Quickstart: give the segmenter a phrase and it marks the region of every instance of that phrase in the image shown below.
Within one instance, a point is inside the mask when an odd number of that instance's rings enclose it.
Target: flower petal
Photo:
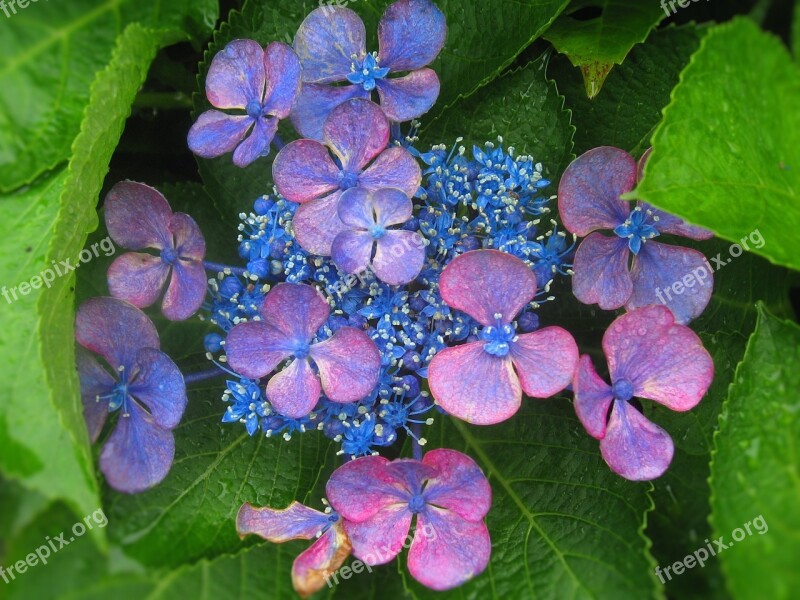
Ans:
[[[628,202],[620,200],[620,195],[630,191],[635,187],[637,176],[637,165],[633,158],[623,150],[611,147],[599,147],[586,152],[571,163],[563,174],[558,193],[558,201],[559,213],[565,226],[570,232],[582,237],[598,229],[612,229],[627,219],[630,209]]]
[[[366,188],[359,187],[349,189],[342,193],[341,198],[337,206],[337,213],[341,221],[350,228],[362,229],[367,230],[376,224],[373,196]]]
[[[183,376],[173,361],[165,354],[158,350],[150,348],[144,348],[137,353],[136,364],[133,370],[138,372],[129,387],[129,394],[147,408],[152,417],[155,424],[164,429],[173,429],[178,425],[183,415],[187,402],[186,388]]]
[[[277,131],[279,121],[275,118],[259,118],[250,134],[235,150],[233,156],[233,163],[240,168],[244,168],[248,166],[260,157],[265,156],[269,154],[271,144]]]
[[[322,590],[326,584],[330,585],[330,578],[342,565],[351,552],[351,546],[341,522],[333,526],[307,549],[297,556],[292,567],[292,580],[295,591],[304,598]]]
[[[369,99],[371,94],[358,85],[351,85],[333,86],[325,84],[303,83],[300,91],[291,113],[291,120],[300,135],[314,140],[323,141],[323,125],[333,109],[348,100],[355,98]]]
[[[336,331],[332,337],[311,347],[309,355],[318,368],[323,390],[328,398],[336,402],[352,402],[366,397],[377,385],[380,373],[381,363],[380,353],[371,338],[362,330],[351,327],[342,327]]]
[[[424,240],[419,232],[402,230],[390,230],[382,237],[377,240],[377,248],[373,262],[373,266],[376,276],[382,281],[390,285],[402,285],[413,281],[420,273],[424,264],[426,254]]]
[[[351,274],[361,272],[369,266],[375,242],[369,232],[356,230],[346,230],[337,235],[332,245],[331,257],[336,266],[345,272]]]
[[[337,235],[349,228],[340,221],[337,212],[338,205],[342,193],[337,191],[323,198],[302,204],[297,210],[292,221],[295,236],[299,244],[309,253],[328,257],[332,251],[332,244]]]
[[[583,355],[580,360],[573,385],[574,393],[574,408],[579,419],[589,434],[597,439],[601,439],[605,436],[608,418],[608,413],[613,397],[610,386],[600,378],[596,371],[589,355]]]
[[[109,290],[112,296],[125,300],[138,307],[143,308],[151,305],[156,302],[161,295],[171,269],[160,257],[144,253],[129,252],[117,257],[110,266],[107,274]]]
[[[428,377],[431,392],[437,403],[450,414],[469,423],[480,425],[488,425],[498,423],[508,419],[517,412],[521,404],[522,392],[519,380],[513,369],[513,365],[510,359],[493,356],[484,351],[483,342],[473,342],[459,346],[443,349],[434,357],[429,366]]]
[[[277,155],[273,164],[273,176],[278,192],[291,202],[304,203],[328,194],[339,188],[338,181],[339,170],[334,163],[325,146],[315,140],[297,140],[284,147]]]
[[[214,110],[210,110],[203,113],[191,127],[187,139],[188,147],[194,154],[207,159],[218,157],[234,150],[248,132],[254,121],[252,117],[245,115],[230,115]]]
[[[284,360],[292,354],[292,340],[286,332],[278,329],[274,326],[260,321],[251,321],[235,325],[229,332],[226,340],[225,347],[228,363],[235,372],[246,377],[258,379],[269,374]]]
[[[126,493],[138,493],[150,488],[161,482],[167,475],[173,462],[175,447],[172,432],[159,427],[148,413],[134,402],[128,402],[129,412],[125,414],[120,414],[115,428],[102,450],[99,461],[100,468],[110,486],[118,491]]]
[[[645,243],[634,260],[630,276],[633,283],[633,291],[626,304],[626,309],[631,310],[653,304],[662,304],[671,309],[679,323],[685,324],[702,314],[709,302],[713,292],[713,272],[704,255],[697,250],[650,241]]]
[[[207,287],[207,278],[204,266],[201,261],[178,259],[173,266],[172,276],[162,303],[162,313],[168,319],[174,321],[183,321],[194,315],[201,307],[206,295]]]
[[[378,28],[380,66],[389,67],[393,71],[409,71],[421,68],[433,62],[444,45],[447,32],[446,18],[440,9],[430,0],[399,0],[389,5],[381,19]]]
[[[264,322],[282,331],[295,342],[309,342],[327,320],[330,315],[330,307],[325,299],[317,289],[311,285],[290,283],[281,283],[274,286],[265,298],[260,311]]]
[[[605,437],[600,441],[601,454],[612,470],[626,479],[636,481],[649,481],[662,475],[668,467],[673,457],[674,447],[672,440],[668,433],[647,419],[628,402],[615,401]]]
[[[313,83],[328,83],[342,81],[349,74],[353,55],[360,58],[366,54],[366,31],[363,21],[355,12],[348,8],[332,6],[323,6],[312,11],[301,24],[294,39],[294,48],[302,64],[303,81]]]
[[[323,127],[323,136],[326,143],[339,159],[344,171],[358,173],[372,160],[385,149],[389,141],[390,131],[388,120],[379,106],[368,100],[356,98],[344,102],[332,110]]]
[[[320,382],[307,359],[295,359],[285,368],[270,379],[266,387],[266,394],[267,398],[277,412],[285,417],[298,418],[304,417],[310,413],[319,400],[321,392]]]
[[[225,48],[214,56],[206,80],[206,94],[210,103],[217,108],[226,109],[245,108],[249,101],[262,101],[266,77],[264,58],[264,50],[258,42],[252,40],[238,39],[227,44]]]
[[[439,591],[447,590],[461,585],[482,572],[488,564],[491,552],[491,542],[488,530],[483,521],[473,522],[465,520],[453,512],[428,506],[425,511],[418,515],[415,533],[408,555],[408,566],[410,574],[418,581],[427,587]]]
[[[376,454],[349,461],[334,471],[326,485],[326,495],[332,506],[347,522],[364,522],[377,514],[387,507],[400,504],[406,508],[411,495],[404,471],[395,469],[387,470],[389,460]]]
[[[366,188],[374,193],[383,188],[396,188],[402,191],[410,198],[416,195],[421,182],[421,171],[418,163],[406,149],[398,147],[391,147],[380,154],[373,164],[359,176],[359,185]]]
[[[424,465],[434,468],[437,472],[436,476],[429,479],[424,492],[425,502],[454,512],[462,518],[472,522],[482,520],[490,510],[492,495],[491,488],[485,475],[472,458],[454,450],[443,448],[427,452],[422,461]]]
[[[407,539],[413,515],[406,504],[393,504],[382,509],[376,514],[365,521],[355,522],[345,520],[343,525],[352,546],[352,551],[354,556],[368,565],[373,566],[388,563],[400,553],[404,547],[408,547]]]
[[[192,217],[184,213],[177,212],[171,217],[169,228],[173,236],[175,248],[180,258],[193,259],[201,262],[205,257],[206,247],[204,238],[199,227]]]
[[[403,77],[377,80],[377,87],[381,102],[381,107],[390,120],[396,122],[403,122],[418,118],[430,110],[435,103],[440,93],[440,82],[436,73],[432,70],[427,68],[412,72]]]
[[[672,313],[664,306],[648,306],[628,313],[616,319],[603,336],[603,348],[607,357],[612,382],[627,378],[633,385],[635,396],[654,400],[675,411],[685,411],[695,407],[705,394],[713,379],[714,369],[713,361],[699,337],[688,327],[675,323]]]
[[[109,234],[117,244],[132,250],[151,248],[163,249],[172,246],[168,228],[172,215],[172,211],[167,201],[161,193],[147,185],[130,181],[123,181],[115,185],[106,196],[104,201],[105,211],[105,221]]]
[[[686,237],[695,240],[707,240],[714,237],[714,233],[704,228],[689,224],[677,217],[641,201],[639,204],[643,210],[650,212],[657,220],[655,227],[659,232]]]
[[[561,327],[547,327],[531,333],[519,335],[516,341],[511,346],[510,356],[513,362],[523,390],[527,395],[536,398],[548,398],[563,390],[572,382],[579,355],[578,348],[572,335]]]
[[[409,196],[401,190],[396,188],[381,188],[375,190],[372,195],[373,205],[377,224],[386,227],[397,225],[402,225],[412,218],[413,214],[413,204]]]
[[[615,237],[609,237],[599,233],[592,233],[582,241],[577,250],[573,262],[573,293],[579,301],[585,304],[597,304],[604,310],[613,310],[624,305],[631,295],[633,287],[628,269],[629,252],[626,239]]]
[[[257,508],[248,503],[243,504],[238,513],[236,521],[237,532],[243,537],[249,534],[255,534],[273,543],[282,543],[292,540],[300,539],[313,540],[327,526],[331,524],[330,515],[310,508],[294,500],[286,509],[278,510],[267,507]]]
[[[289,45],[279,42],[272,42],[265,48],[264,61],[266,76],[266,88],[262,105],[265,112],[269,115],[283,119],[288,116],[296,99],[301,83],[301,65],[298,57],[294,51]]]
[[[158,349],[160,344],[156,328],[147,316],[140,310],[128,302],[113,298],[97,297],[86,301],[78,309],[75,322],[75,338],[81,346],[103,357],[113,369],[123,366],[129,368],[134,364],[134,360],[140,349],[148,347]]]
[[[485,326],[497,324],[495,315],[500,314],[501,323],[510,323],[519,312],[534,298],[536,291],[536,279],[532,270],[521,260],[509,254],[494,250],[476,250],[464,254],[451,261],[442,272],[440,280],[440,290],[443,300],[451,307],[465,312]]]
[[[83,412],[91,442],[96,442],[108,416],[108,402],[101,400],[97,397],[107,394],[112,391],[116,383],[115,379],[108,373],[90,353],[80,346],[76,350],[76,360],[80,383]]]

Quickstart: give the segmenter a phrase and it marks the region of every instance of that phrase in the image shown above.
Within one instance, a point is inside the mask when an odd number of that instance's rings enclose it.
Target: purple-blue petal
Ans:
[[[335,265],[347,273],[357,273],[366,269],[369,265],[375,243],[371,235],[367,231],[347,230],[338,234],[334,240],[331,250],[331,257]]]
[[[226,340],[225,348],[228,362],[232,369],[243,376],[258,379],[269,374],[284,360],[292,354],[293,342],[290,336],[285,332],[263,322],[251,321],[235,325],[230,331]]]
[[[277,131],[279,121],[275,118],[259,118],[250,134],[235,150],[233,156],[233,163],[240,168],[245,168],[261,156],[266,156],[269,152],[271,143]]]
[[[599,377],[589,355],[583,355],[580,359],[573,384],[574,396],[574,408],[579,419],[589,434],[598,439],[602,439],[605,435],[608,417],[608,410],[613,400],[612,387]]]
[[[628,271],[628,259],[630,255],[628,247],[628,240],[617,237],[610,237],[596,232],[591,234],[581,242],[573,260],[573,293],[579,301],[585,304],[597,304],[604,310],[612,310],[623,306],[630,297],[632,290],[631,278]]]
[[[203,263],[195,259],[188,260],[178,259],[172,267],[172,276],[162,303],[162,313],[168,320],[179,321],[185,320],[194,315],[200,308],[205,298],[207,289],[207,275]]]
[[[150,348],[144,348],[137,354],[135,370],[137,374],[128,387],[130,395],[146,407],[152,416],[155,423],[163,429],[172,429],[177,426],[184,412],[187,402],[186,389],[183,377],[180,371],[173,361],[163,352]]]
[[[390,120],[396,122],[404,122],[420,117],[431,109],[439,95],[440,89],[439,78],[433,70],[427,68],[412,72],[403,77],[382,79],[377,81],[377,87],[381,102],[381,107]]]
[[[382,188],[374,191],[372,195],[373,205],[377,224],[383,227],[387,227],[397,225],[402,225],[411,219],[413,211],[413,203],[407,194],[402,190],[395,188]]]
[[[110,295],[126,301],[140,308],[145,308],[156,302],[161,295],[170,272],[170,267],[162,261],[160,257],[144,253],[129,252],[117,257],[110,266],[107,273],[107,278]]]
[[[169,223],[172,216],[172,211],[165,197],[155,189],[144,184],[130,181],[116,183],[106,196],[104,201],[106,225],[110,236],[117,244],[131,250],[150,248],[161,249],[171,247],[171,236],[169,230]]]
[[[273,42],[268,45],[265,52],[264,60],[266,75],[266,88],[262,105],[265,114],[283,119],[288,116],[297,97],[301,83],[301,67],[299,59],[293,49],[286,44],[279,42]]]
[[[206,81],[206,94],[210,103],[217,108],[226,109],[245,108],[250,101],[262,101],[266,76],[264,61],[264,50],[257,41],[240,39],[231,41],[224,49],[216,54],[212,61]]]
[[[373,197],[367,189],[362,187],[356,187],[345,191],[342,195],[337,207],[337,213],[342,223],[351,228],[367,230],[376,225],[376,221],[373,204]]]
[[[323,139],[323,125],[333,109],[348,100],[356,98],[369,99],[371,93],[364,90],[362,86],[354,85],[333,86],[324,84],[303,83],[291,113],[291,121],[299,133],[304,137],[319,141]]]
[[[252,117],[245,115],[230,115],[214,110],[210,110],[201,114],[190,130],[187,139],[190,150],[199,156],[205,158],[212,158],[220,156],[234,150],[248,132],[254,121]]]
[[[638,203],[643,210],[650,212],[657,220],[654,226],[659,232],[664,233],[681,236],[696,240],[707,240],[714,237],[714,233],[704,228],[697,226],[688,224],[678,217],[643,202]]]
[[[302,204],[318,198],[326,196],[339,189],[338,181],[339,169],[334,163],[326,147],[315,140],[302,139],[293,142],[284,147],[277,155],[273,164],[273,179],[280,194],[290,201]]]
[[[294,48],[302,64],[303,69],[302,76],[305,83],[327,83],[343,81],[350,72],[353,54],[360,59],[366,54],[366,31],[363,21],[355,12],[347,8],[327,5],[313,10],[300,25],[294,40]]]
[[[333,109],[323,126],[323,135],[325,142],[339,159],[343,171],[358,174],[379,154],[386,148],[390,137],[390,127],[386,116],[379,106],[369,100],[361,99],[351,99]]]
[[[90,440],[95,443],[108,417],[108,401],[102,401],[97,397],[110,393],[116,385],[116,381],[94,358],[90,353],[81,347],[76,348],[76,362],[79,376],[83,409],[83,415],[86,422]]]
[[[255,534],[274,543],[280,543],[297,539],[313,539],[324,529],[331,525],[330,515],[307,507],[296,501],[290,504],[286,509],[278,510],[267,507],[257,508],[248,503],[241,506],[236,519],[237,531],[240,536]]]
[[[205,257],[206,246],[204,238],[199,227],[192,217],[184,213],[178,212],[171,217],[169,228],[173,236],[175,250],[180,258],[191,259],[202,261]]]
[[[433,62],[444,45],[447,33],[446,18],[440,9],[430,0],[398,0],[390,5],[385,12],[379,24],[378,32],[379,42],[379,54],[382,66],[390,67],[392,71],[409,71],[419,69]]]
[[[378,240],[373,265],[376,276],[382,281],[390,285],[402,285],[412,281],[420,274],[425,260],[425,247],[424,238],[417,232],[402,230],[389,230]]]

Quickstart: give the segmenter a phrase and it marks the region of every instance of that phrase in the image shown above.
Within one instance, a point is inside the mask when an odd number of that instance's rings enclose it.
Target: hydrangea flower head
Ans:
[[[84,414],[91,441],[96,441],[111,413],[119,413],[114,429],[104,446],[99,459],[100,468],[110,486],[122,492],[135,493],[149,489],[164,479],[172,464],[175,449],[172,431],[178,424],[183,414],[187,401],[183,376],[170,358],[159,350],[159,337],[153,324],[141,310],[123,300],[102,297],[88,300],[76,311],[75,334],[78,345],[77,360]],[[108,369],[94,358],[93,353],[103,358]]]
[[[202,113],[188,134],[188,146],[196,154],[204,158],[213,158],[233,151],[233,163],[240,167],[246,167],[259,157],[268,154],[280,121],[289,115],[300,88],[301,70],[299,59],[291,47],[284,43],[274,42],[263,48],[256,41],[240,39],[231,41],[212,61],[206,80],[206,94],[209,101],[215,108]],[[237,110],[239,114],[225,113],[226,110]]]
[[[466,313],[482,326],[476,341],[442,350],[431,361],[428,371],[431,392],[439,405],[450,414],[467,422],[485,425],[498,423],[512,417],[520,407],[523,391],[531,397],[546,398],[564,389],[571,381],[578,358],[578,349],[572,336],[561,327],[549,327],[525,334],[517,334],[514,318],[534,299],[537,288],[535,274],[521,259],[496,250],[476,250],[461,255],[446,266],[441,275],[440,288],[442,298],[451,307]]]
[[[455,450],[437,449],[425,454],[422,460],[399,459],[392,462],[381,456],[369,456],[348,462],[333,473],[325,489],[332,506],[344,520],[343,526],[350,540],[354,556],[370,565],[386,564],[401,552],[415,516],[416,524],[408,555],[409,573],[422,584],[435,590],[448,590],[461,584],[484,571],[492,551],[489,533],[483,520],[491,505],[491,489],[485,476],[471,458]]]
[[[357,99],[345,102],[332,111],[324,126],[324,144],[314,140],[304,139],[290,143],[279,152],[273,165],[273,177],[279,193],[290,201],[300,203],[293,220],[294,233],[301,246],[310,253],[326,256],[330,255],[333,241],[337,235],[348,228],[339,218],[337,210],[341,194],[350,188],[361,187],[373,192],[383,188],[398,188],[410,198],[416,194],[421,180],[421,169],[408,150],[400,147],[387,148],[390,137],[390,126],[379,106],[367,100]]]
[[[308,415],[317,403],[323,390],[328,398],[337,402],[352,402],[367,396],[377,384],[380,370],[380,355],[374,343],[364,331],[351,327],[341,327],[327,341],[312,343],[317,332],[326,322],[330,314],[330,306],[314,287],[302,284],[281,283],[272,288],[266,296],[261,309],[261,319],[238,324],[229,332],[225,346],[229,364],[238,373],[246,377],[257,379],[267,376],[286,359],[291,359],[287,366],[269,379],[266,389],[266,397],[276,411],[285,417],[299,418]]]
[[[326,512],[320,512],[294,501],[289,507],[283,510],[277,510],[269,508],[256,508],[247,502],[241,507],[237,516],[237,532],[243,537],[249,534],[255,534],[274,543],[282,543],[292,540],[302,539],[307,540],[316,539],[310,547],[297,556],[292,567],[292,580],[294,588],[301,597],[305,598],[323,589],[327,580],[344,562],[350,554],[351,547],[343,528],[343,524],[338,514],[327,509]]]
[[[402,225],[411,219],[413,207],[411,199],[400,189],[384,188],[371,193],[364,188],[353,188],[342,193],[337,212],[340,219],[347,229],[337,235],[332,245],[332,260],[347,273],[357,273],[371,266],[379,280],[391,285],[402,285],[414,280],[421,271],[425,257],[425,241],[418,232],[389,228],[393,226]]]
[[[662,303],[671,309],[680,323],[686,323],[700,315],[709,302],[713,288],[713,274],[703,254],[695,250],[651,241],[660,234],[670,234],[702,240],[714,237],[711,232],[685,223],[677,218],[639,201],[632,207],[619,196],[634,189],[642,169],[627,152],[611,147],[600,147],[589,151],[575,160],[564,173],[559,188],[559,212],[567,230],[585,238],[578,247],[573,262],[573,291],[578,300],[587,304],[598,304],[604,311],[624,307],[629,310],[648,305]],[[684,293],[665,296],[664,291],[694,272],[696,284],[685,288]],[[615,236],[604,236],[598,230],[612,230]]]
[[[162,301],[162,313],[170,320],[184,320],[195,314],[202,304],[206,293],[207,279],[203,261],[205,254],[205,241],[197,224],[190,216],[180,212],[173,213],[165,197],[155,189],[140,183],[125,181],[115,185],[105,198],[105,221],[110,236],[118,245],[131,250],[153,249],[159,251],[158,255],[139,252],[128,252],[115,259],[108,271],[108,283],[111,294],[141,308],[154,304],[159,298],[168,279],[169,283]]]
[[[427,67],[438,55],[444,44],[447,30],[444,14],[429,0],[400,0],[387,7],[378,27],[379,51],[375,54],[366,51],[366,30],[363,21],[354,11],[343,7],[326,6],[313,10],[301,24],[294,41],[294,47],[303,66],[303,85],[292,115],[293,124],[304,137],[322,139],[324,120],[336,106],[352,98],[370,99],[374,90],[378,93],[382,109],[391,121],[402,122],[419,117],[431,108],[439,95],[440,85],[437,74]],[[389,77],[399,73],[408,73],[400,77]]]
[[[688,327],[676,323],[674,315],[665,306],[648,306],[628,313],[616,319],[604,334],[602,346],[608,361],[611,386],[599,377],[588,354],[581,357],[573,385],[575,394],[574,403],[578,417],[591,436],[600,440],[600,449],[603,457],[612,470],[629,480],[649,480],[659,477],[669,467],[674,451],[673,443],[668,433],[647,419],[632,403],[634,397],[649,399],[676,411],[687,411],[696,406],[705,394],[713,378],[714,364],[698,336]]]

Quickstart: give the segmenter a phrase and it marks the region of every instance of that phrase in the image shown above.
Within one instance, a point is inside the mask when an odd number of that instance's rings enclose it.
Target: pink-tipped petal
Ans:
[[[266,386],[266,397],[278,413],[286,417],[295,418],[305,417],[313,410],[319,399],[321,392],[320,382],[307,359],[295,359],[286,367],[271,378]]]
[[[290,504],[286,509],[278,510],[267,507],[257,508],[248,503],[243,504],[238,513],[236,521],[237,532],[243,537],[249,534],[255,534],[273,543],[283,543],[291,540],[302,539],[310,540],[315,538],[326,526],[331,524],[330,515],[313,509],[295,501]]]
[[[652,214],[657,220],[655,224],[656,229],[660,232],[685,237],[692,239],[701,241],[710,239],[714,237],[714,233],[704,228],[697,226],[688,224],[680,218],[642,202],[639,203],[642,209]]]
[[[396,225],[402,225],[412,218],[413,214],[413,203],[409,196],[402,190],[395,188],[381,188],[374,191],[372,195],[376,223],[384,227]]]
[[[174,246],[179,257],[199,261],[204,259],[206,250],[205,241],[201,231],[199,227],[192,217],[184,213],[176,212],[171,218],[169,227],[174,239]]]
[[[565,389],[572,381],[578,361],[579,354],[577,345],[572,335],[561,327],[547,327],[531,333],[519,335],[516,341],[512,344],[510,355],[513,362],[523,390],[527,395],[536,398],[548,398]]]
[[[109,393],[114,388],[116,381],[98,362],[90,353],[81,347],[76,348],[76,362],[79,375],[84,418],[88,429],[89,437],[92,443],[96,442],[108,416],[108,401],[101,401],[98,397]]]
[[[266,76],[264,61],[264,50],[258,42],[252,40],[238,39],[227,44],[225,48],[214,56],[206,80],[206,94],[211,104],[218,108],[224,109],[245,108],[250,101],[262,101]]]
[[[323,129],[324,140],[340,160],[343,171],[357,173],[362,171],[366,165],[385,149],[389,141],[390,133],[389,123],[386,116],[379,106],[366,99],[353,99],[344,102],[332,110],[325,122]]]
[[[190,129],[187,139],[188,147],[194,154],[207,159],[214,158],[232,151],[236,148],[248,132],[253,124],[254,119],[246,115],[231,115],[215,110],[210,110],[201,114]]]
[[[141,308],[150,306],[156,302],[161,295],[170,272],[170,267],[162,261],[160,257],[144,253],[129,252],[117,257],[108,269],[107,277],[109,289],[112,296],[119,298]]]
[[[412,71],[427,66],[436,58],[444,45],[447,33],[446,18],[442,11],[430,0],[399,0],[389,5],[381,19],[378,28],[380,66],[389,67],[393,71]]]
[[[421,180],[421,172],[419,164],[405,148],[391,147],[380,154],[373,164],[362,173],[359,178],[359,185],[364,187],[374,192],[384,188],[395,188],[400,190],[410,198],[414,197],[418,192]]]
[[[366,31],[363,21],[355,12],[348,8],[326,5],[312,11],[301,24],[294,39],[294,48],[302,64],[303,69],[302,74],[304,82],[317,83],[328,83],[342,81],[349,74],[353,55],[360,59],[366,54]]]
[[[616,319],[603,336],[603,348],[607,357],[612,382],[627,378],[632,384],[635,396],[654,400],[675,411],[686,411],[696,406],[705,394],[713,379],[714,369],[713,361],[699,337],[688,327],[675,323],[672,313],[665,306],[648,306],[628,313]]]
[[[371,566],[386,564],[396,557],[403,549],[406,542],[413,515],[406,504],[395,504],[384,507],[381,511],[365,521],[360,522],[344,521],[344,528],[352,545],[353,556]]]
[[[263,101],[263,106],[266,114],[283,119],[289,115],[301,85],[301,65],[298,57],[294,51],[289,45],[279,42],[272,42],[267,47],[264,54],[264,62],[266,74],[266,88]]]
[[[273,165],[273,176],[278,192],[291,202],[304,203],[331,193],[339,187],[338,182],[339,170],[332,160],[326,147],[314,140],[301,139],[287,145],[276,156]]]
[[[440,82],[436,73],[432,70],[426,68],[410,73],[404,77],[378,80],[377,86],[382,108],[389,119],[395,122],[405,122],[420,117],[431,109],[435,103],[440,93]]]
[[[351,228],[367,230],[376,224],[373,203],[373,197],[367,189],[362,187],[357,187],[349,189],[342,193],[337,209],[337,213],[341,221],[346,225]]]
[[[483,521],[473,522],[465,520],[452,511],[429,507],[423,513],[419,513],[415,532],[408,556],[408,570],[414,578],[427,587],[437,591],[443,591],[457,587],[481,573],[488,564],[491,552],[491,542],[488,530]]]
[[[292,577],[293,587],[300,597],[304,598],[320,591],[330,584],[331,579],[340,568],[351,552],[351,545],[340,521],[332,527],[308,548],[298,556],[293,563],[292,570]]]
[[[168,230],[169,223],[172,216],[172,211],[167,201],[161,193],[147,185],[130,181],[123,181],[115,185],[105,197],[105,221],[109,234],[116,243],[128,249],[135,250],[146,248],[162,249],[171,246]]]
[[[204,266],[201,261],[179,259],[173,266],[171,280],[163,299],[162,306],[162,313],[168,319],[174,321],[183,321],[194,315],[200,308],[206,296],[207,284],[207,278]]]
[[[609,237],[599,233],[592,233],[582,241],[577,250],[573,262],[573,293],[579,301],[585,304],[597,304],[604,310],[614,310],[624,305],[631,295],[633,287],[628,269],[629,252],[626,239],[615,237]]]
[[[268,155],[270,150],[271,144],[277,131],[278,125],[278,120],[274,118],[260,118],[256,120],[254,128],[250,134],[235,150],[233,156],[233,163],[240,168],[244,168],[248,166],[260,157]]]
[[[590,232],[600,229],[613,229],[624,221],[631,210],[627,202],[620,200],[620,195],[631,191],[636,184],[637,166],[633,158],[622,150],[611,147],[599,147],[585,153],[572,162],[563,174],[558,193],[558,203],[559,213],[567,230],[581,237],[587,236]]]
[[[443,300],[450,306],[466,313],[485,326],[497,324],[497,314],[502,323],[510,323],[519,312],[534,298],[536,291],[536,278],[532,270],[521,260],[509,254],[494,250],[475,250],[464,254],[451,261],[443,270],[440,281],[440,290]]]
[[[423,458],[423,464],[436,470],[437,475],[429,480],[424,492],[425,503],[453,511],[464,519],[475,522],[483,519],[491,508],[492,490],[485,475],[472,458],[454,450],[443,448],[427,452]]]
[[[369,265],[375,243],[369,232],[356,230],[346,230],[336,236],[331,249],[331,258],[338,268],[347,273],[358,273],[366,269]]]
[[[522,392],[519,380],[514,371],[510,358],[499,358],[485,352],[483,342],[473,342],[458,346],[444,349],[435,356],[429,365],[428,376],[431,392],[437,403],[450,414],[469,423],[480,425],[491,425],[507,420],[517,412],[521,404]]]
[[[323,198],[302,204],[297,210],[292,220],[292,224],[297,241],[307,252],[322,256],[331,256],[333,242],[337,236],[349,228],[339,219],[337,211],[341,195],[340,190]]]
[[[330,314],[330,307],[325,299],[314,286],[304,284],[286,283],[280,283],[273,287],[265,298],[260,311],[263,321],[281,331],[296,344],[302,342],[309,342],[327,320]]]
[[[426,257],[424,238],[417,232],[402,230],[391,230],[386,232],[384,236],[377,240],[376,250],[373,265],[376,276],[382,281],[390,285],[402,285],[413,281],[421,272]]]
[[[380,456],[372,455],[349,461],[334,471],[326,486],[326,495],[332,506],[345,520],[353,522],[363,522],[380,513],[385,507],[400,504],[406,507],[412,495],[403,472],[395,470],[386,470],[390,460]]]
[[[323,390],[328,398],[336,402],[352,402],[366,397],[377,385],[380,373],[381,361],[380,353],[375,344],[363,330],[350,327],[342,327],[328,340],[312,346],[309,355],[318,368]]]
[[[359,85],[351,85],[333,86],[325,84],[303,83],[290,116],[292,123],[299,134],[306,138],[322,141],[324,124],[333,109],[348,100],[355,98],[370,99],[370,92],[366,91]]]
[[[263,322],[251,321],[235,325],[229,332],[226,340],[225,349],[229,365],[236,373],[249,378],[258,379],[271,373],[280,363],[291,355],[293,347],[292,340],[282,331]]]
[[[579,419],[589,434],[597,439],[601,439],[605,436],[608,418],[608,411],[614,398],[610,387],[597,373],[589,355],[583,355],[580,360],[573,385],[574,393],[574,408]]]
[[[674,447],[672,440],[667,432],[647,419],[628,402],[615,401],[605,437],[600,441],[601,454],[612,470],[626,479],[634,481],[649,481],[662,475],[668,467],[673,457]]]

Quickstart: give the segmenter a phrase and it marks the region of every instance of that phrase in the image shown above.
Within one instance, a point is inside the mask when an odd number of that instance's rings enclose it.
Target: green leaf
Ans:
[[[654,28],[666,15],[657,1],[643,2],[639,0],[575,0],[543,35],[561,53],[565,54],[574,66],[579,67],[583,75],[586,93],[590,99],[598,95],[607,76],[614,66],[622,63],[634,45],[643,42]],[[585,11],[601,10],[600,15],[584,18]]]
[[[796,61],[800,61],[800,2],[796,1],[795,3],[793,17],[792,40],[794,55]]]
[[[800,456],[797,449],[800,438],[800,406],[797,395],[800,384],[800,327],[795,323],[782,321],[772,316],[760,304],[758,325],[748,344],[744,359],[738,369],[721,417],[712,464],[712,521],[715,537],[724,536],[723,542],[732,546],[718,554],[726,575],[730,591],[736,599],[763,598],[787,599],[795,597],[800,581],[797,565],[800,548]]]
[[[654,150],[641,183],[629,196],[639,198],[712,230],[721,237],[736,243],[758,228],[767,243],[752,250],[775,263],[800,269],[800,239],[795,234],[800,226],[800,145],[800,112],[796,110],[800,91],[800,72],[779,40],[761,31],[748,19],[738,19],[710,30],[683,75],[653,139]]]
[[[212,30],[218,14],[217,0],[180,0],[165,2],[158,0],[75,0],[64,3],[39,2],[20,9],[3,23],[3,34],[0,38],[0,191],[10,191],[32,181],[38,176],[69,158],[72,143],[78,133],[94,77],[109,61],[119,36],[129,23],[136,23],[162,29],[172,42],[184,39],[203,40]]]
[[[564,98],[558,94],[554,83],[545,77],[546,60],[540,59],[504,75],[466,99],[460,100],[424,128],[422,135],[423,144],[418,146],[423,149],[430,145],[443,143],[450,146],[457,137],[464,137],[468,154],[473,144],[480,146],[501,136],[506,144],[514,146],[518,154],[527,154],[544,164],[547,175],[553,180],[557,179],[572,159],[572,139],[575,129],[572,125],[570,112],[564,108]],[[466,121],[462,115],[470,115]]]

